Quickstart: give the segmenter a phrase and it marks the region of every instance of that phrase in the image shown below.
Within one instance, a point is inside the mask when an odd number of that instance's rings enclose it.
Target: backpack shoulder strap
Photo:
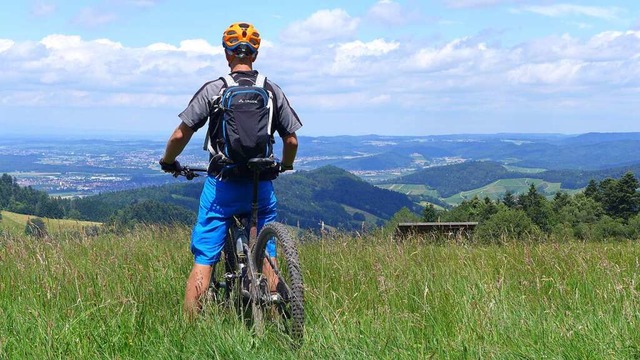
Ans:
[[[223,77],[221,77],[225,83],[227,88],[228,87],[237,86],[238,84],[233,77],[229,74],[228,74]]]
[[[217,124],[213,124],[214,120],[214,115],[218,112],[220,99],[225,89],[231,86],[237,85],[236,81],[229,75],[227,75],[219,78],[223,83],[217,96],[216,96],[211,100],[213,105],[209,112],[209,116],[207,132],[204,139],[203,150],[208,151],[213,154],[215,153],[210,140],[210,136],[216,132],[213,128],[217,126]]]
[[[255,81],[255,86],[258,87],[265,88],[266,82],[266,78],[264,75],[260,74],[258,74]]]

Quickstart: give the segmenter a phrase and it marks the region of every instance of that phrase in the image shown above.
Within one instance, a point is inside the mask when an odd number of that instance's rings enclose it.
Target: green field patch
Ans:
[[[531,168],[521,167],[509,165],[504,165],[504,166],[508,171],[513,172],[528,174],[534,174],[541,173],[546,171],[546,169],[540,168]]]
[[[76,230],[82,230],[85,228],[95,226],[100,226],[103,224],[98,222],[82,221],[70,219],[54,219],[42,218],[45,224],[47,230],[50,234],[55,235]],[[2,221],[0,221],[0,228],[5,229],[14,234],[23,234],[27,223],[29,219],[37,218],[38,216],[21,214],[5,211],[1,211],[2,215]]]
[[[423,196],[438,197],[438,192],[435,190],[430,188],[425,185],[407,184],[380,184],[375,186],[377,186],[381,188],[398,192],[405,194],[409,196]]]
[[[375,224],[380,218],[368,212],[342,204],[342,206],[349,215],[352,215],[356,213],[361,213],[363,214],[365,218],[365,222],[373,224]]]
[[[448,204],[457,205],[463,201],[473,199],[474,197],[483,198],[487,197],[493,200],[499,200],[508,190],[515,195],[526,193],[533,183],[544,196],[552,196],[557,192],[561,190],[561,184],[547,182],[540,179],[526,178],[518,178],[516,179],[501,179],[480,188],[459,193],[448,198],[444,199]]]

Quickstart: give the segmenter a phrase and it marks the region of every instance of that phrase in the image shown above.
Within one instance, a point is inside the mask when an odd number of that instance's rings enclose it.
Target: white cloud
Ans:
[[[568,4],[552,4],[554,5],[526,6],[520,8],[521,11],[525,11],[551,17],[573,16],[577,15],[603,19],[608,20],[613,20],[617,19],[621,10],[616,7],[608,7],[588,6]]]
[[[170,44],[162,43],[155,43],[148,46],[145,48],[151,51],[174,51],[192,53],[197,53],[213,55],[216,54],[223,54],[224,52],[222,46],[215,46],[211,45],[208,41],[201,39],[182,40],[179,47]]]
[[[366,43],[359,40],[357,41],[341,44],[337,47],[333,67],[333,73],[340,73],[352,70],[357,67],[370,67],[372,64],[367,64],[361,59],[364,57],[374,57],[371,61],[375,62],[376,61],[375,57],[385,55],[399,48],[400,44],[397,42],[388,42],[383,39],[376,39],[367,43]]]
[[[392,40],[352,41],[331,45],[273,43],[260,54],[256,68],[280,85],[302,113],[326,109],[385,109],[390,102],[402,107],[417,106],[424,111],[501,109],[543,106],[552,92],[568,103],[590,106],[606,93],[614,105],[619,101],[633,108],[637,97],[628,95],[640,89],[640,31],[613,32],[608,30],[584,40],[567,35],[548,37],[509,48],[503,48],[471,38],[463,38],[423,48]],[[23,42],[0,38],[0,103],[13,106],[52,105],[78,106],[183,107],[203,83],[229,71],[221,48],[201,39],[184,40],[178,44],[157,43],[142,47],[130,47],[107,39],[87,40],[78,36],[50,35],[37,42]]]
[[[525,64],[520,66],[513,70],[509,71],[508,76],[509,80],[514,83],[531,84],[566,84],[576,79],[579,72],[584,65],[582,62],[571,60],[562,60],[557,62],[537,64]]]
[[[283,42],[298,43],[308,45],[323,41],[349,38],[354,34],[358,26],[360,19],[351,17],[344,9],[334,9],[332,10],[321,10],[316,12],[305,20],[292,23],[287,29],[283,31],[281,37]]]
[[[15,43],[14,41],[7,39],[0,39],[0,53],[1,53],[11,48]]]
[[[84,106],[90,98],[90,104],[117,105],[124,103],[134,95],[120,96],[127,93],[148,94],[141,98],[146,106],[158,106],[168,103],[165,97],[181,94],[184,102],[202,83],[225,71],[226,63],[221,51],[204,40],[196,39],[182,41],[178,47],[167,44],[162,47],[157,44],[142,48],[131,48],[107,39],[85,40],[78,36],[50,35],[37,42],[15,43],[9,40],[0,40],[0,81],[4,86],[3,103],[19,104],[29,97],[25,94],[32,93],[28,104],[50,105],[64,103],[68,106]],[[144,100],[152,96],[154,101]],[[60,97],[64,97],[67,101],[61,102]]]
[[[412,64],[420,68],[430,72],[449,71],[466,68],[477,68],[478,70],[495,68],[500,61],[508,61],[503,56],[507,55],[499,50],[493,49],[489,49],[485,43],[479,43],[470,38],[460,38],[452,41],[440,47],[425,48],[418,51],[415,54],[405,66]]]

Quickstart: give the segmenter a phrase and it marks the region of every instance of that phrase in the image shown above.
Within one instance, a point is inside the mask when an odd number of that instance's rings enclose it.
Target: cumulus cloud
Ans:
[[[50,35],[37,42],[16,43],[12,40],[0,39],[0,80],[5,90],[1,96],[2,103],[19,104],[29,99],[28,104],[50,105],[64,103],[70,106],[84,106],[88,104],[118,105],[127,103],[128,99],[139,99],[149,106],[157,106],[177,99],[179,93],[182,99],[212,77],[226,70],[226,64],[221,49],[201,39],[183,40],[178,47],[167,44],[153,44],[146,47],[132,48],[107,39],[85,40],[79,36],[59,35]],[[63,96],[67,101],[60,101]]]
[[[313,40],[313,42],[343,39],[353,36],[361,19],[351,17],[344,9],[334,9],[332,10],[321,10],[316,12],[305,20],[292,23],[282,34],[282,41],[292,43],[306,44]]]
[[[535,84],[555,84],[568,83],[576,79],[580,70],[584,65],[581,61],[564,59],[559,61],[547,63],[535,64],[528,64],[522,65],[508,72],[508,78],[512,83]]]
[[[511,106],[530,107],[547,100],[550,92],[567,99],[563,104],[581,104],[586,106],[605,93],[615,101],[636,100],[626,93],[640,90],[640,31],[606,31],[585,39],[565,35],[547,37],[508,48],[493,45],[478,38],[466,37],[419,48],[393,40],[349,41],[323,46],[310,46],[273,43],[261,53],[255,67],[284,88],[293,104],[307,110],[386,107],[389,103],[435,111],[440,108],[467,109],[498,109]],[[130,47],[108,39],[87,40],[78,36],[50,35],[37,42],[23,42],[0,38],[0,81],[3,85],[0,103],[16,105],[51,105],[63,103],[70,107],[103,105],[108,106],[182,107],[202,84],[228,71],[221,47],[200,39],[185,40],[177,44],[157,43],[142,47]]]
[[[13,46],[15,42],[11,40],[7,39],[0,39],[0,53],[1,53],[9,49]]]
[[[363,58],[370,57],[373,62],[376,62],[376,58],[387,54],[399,48],[399,42],[388,42],[383,39],[376,39],[366,43],[359,40],[352,42],[340,44],[337,48],[333,65],[333,73],[340,73],[353,70],[358,67],[370,67],[374,64],[367,64]]]
[[[192,53],[211,54],[223,54],[224,52],[222,46],[215,46],[211,45],[208,41],[201,39],[192,39],[190,40],[184,40],[180,42],[180,46],[175,46],[170,44],[162,43],[155,43],[148,46],[147,49],[153,51],[174,51]]]

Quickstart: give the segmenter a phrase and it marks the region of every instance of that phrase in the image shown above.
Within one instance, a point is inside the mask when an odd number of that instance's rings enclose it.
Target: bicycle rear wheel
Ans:
[[[252,253],[253,261],[258,272],[261,283],[261,307],[265,321],[265,326],[274,326],[291,336],[295,343],[300,344],[303,338],[304,328],[304,309],[303,280],[296,243],[285,226],[279,223],[272,222],[265,225],[260,232]],[[275,258],[267,255],[267,244],[270,239],[275,239],[277,249]]]

